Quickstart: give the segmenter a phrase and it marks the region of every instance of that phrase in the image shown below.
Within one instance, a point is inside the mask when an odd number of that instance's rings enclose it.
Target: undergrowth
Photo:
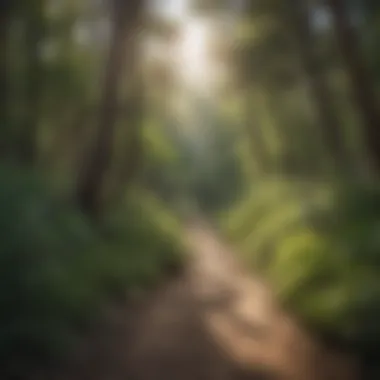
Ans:
[[[224,215],[221,221],[222,226],[233,243],[238,247],[244,259],[253,270],[268,279],[279,299],[307,325],[324,336],[352,347],[360,352],[367,352],[378,349],[380,340],[380,240],[380,187],[345,183],[331,183],[281,182],[273,181],[257,185],[250,197]]]
[[[115,295],[129,297],[138,295],[140,291],[151,287],[163,279],[168,273],[179,269],[183,258],[179,224],[171,214],[152,197],[137,189],[129,191],[118,211],[109,212],[102,225],[96,228],[72,206],[58,199],[36,174],[19,170],[0,168],[0,365],[2,377],[21,377],[39,366],[54,365],[68,354],[81,334],[93,321],[106,301]]]

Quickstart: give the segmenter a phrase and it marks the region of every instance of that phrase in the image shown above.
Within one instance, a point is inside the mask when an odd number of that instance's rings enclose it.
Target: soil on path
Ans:
[[[267,286],[247,273],[235,260],[233,255],[209,226],[197,223],[188,227],[187,235],[190,257],[185,274],[160,289],[146,305],[132,314],[130,308],[118,309],[111,313],[107,325],[77,358],[68,374],[61,376],[56,380],[358,380],[357,367],[352,358],[328,350],[305,332],[289,317],[278,308]]]

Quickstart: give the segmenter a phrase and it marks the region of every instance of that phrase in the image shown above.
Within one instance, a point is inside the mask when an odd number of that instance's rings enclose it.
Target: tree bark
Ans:
[[[315,50],[315,42],[311,29],[308,5],[306,0],[292,0],[292,14],[290,20],[294,26],[294,35],[298,50],[302,68],[305,74],[310,97],[314,104],[320,127],[322,131],[322,136],[331,156],[336,171],[347,173],[350,166],[350,156],[346,146],[342,127],[335,108],[332,95],[321,64],[320,59]]]
[[[327,1],[333,16],[335,33],[348,73],[351,84],[353,96],[357,104],[364,123],[364,135],[369,152],[377,173],[380,173],[380,113],[374,89],[371,82],[371,78],[360,48],[360,42],[356,30],[350,21],[347,7],[343,0],[329,0]]]
[[[2,55],[0,62],[0,94],[1,98],[0,107],[0,129],[1,133],[0,138],[0,156],[3,160],[8,156],[10,148],[9,145],[10,141],[9,140],[10,128],[9,121],[9,75],[8,56],[9,34],[9,27],[11,19],[13,7],[12,0],[3,0],[0,4],[0,47]]]
[[[267,145],[265,137],[263,136],[262,123],[262,118],[258,117],[255,111],[254,103],[252,100],[252,93],[253,89],[251,87],[246,90],[245,117],[245,127],[248,133],[249,143],[251,154],[256,164],[256,168],[257,170],[256,174],[261,175],[265,175],[269,173],[272,168],[270,160],[270,156],[267,150]]]
[[[118,110],[120,83],[122,79],[124,66],[127,62],[127,49],[129,56],[129,64],[133,59],[133,55],[136,54],[133,36],[140,20],[141,1],[137,0],[113,0],[113,17],[111,43],[105,71],[104,85],[100,107],[97,133],[95,137],[94,145],[88,160],[84,165],[82,177],[79,180],[76,197],[77,201],[83,212],[92,217],[96,217],[101,211],[101,196],[103,184],[108,170],[111,163],[115,125],[118,118],[117,108]],[[135,74],[133,64],[128,66],[129,72],[127,73],[130,79]]]
[[[26,21],[25,36],[26,65],[25,104],[25,111],[23,117],[23,124],[20,133],[20,144],[18,148],[18,158],[24,164],[33,165],[37,159],[38,151],[37,142],[39,125],[41,120],[41,103],[43,88],[43,80],[44,76],[43,69],[43,64],[41,54],[41,43],[45,36],[45,0],[37,0],[37,1],[23,5],[24,16]]]

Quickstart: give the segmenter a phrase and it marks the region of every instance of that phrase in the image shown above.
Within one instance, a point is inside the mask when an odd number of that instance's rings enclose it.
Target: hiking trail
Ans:
[[[189,261],[184,274],[162,287],[137,311],[133,312],[127,307],[110,310],[107,326],[86,345],[82,355],[78,355],[67,374],[59,376],[53,380],[354,380],[359,379],[355,360],[327,349],[305,331],[289,316],[280,309],[267,286],[243,268],[232,252],[211,227],[201,222],[196,222],[187,227],[186,237],[188,245]]]

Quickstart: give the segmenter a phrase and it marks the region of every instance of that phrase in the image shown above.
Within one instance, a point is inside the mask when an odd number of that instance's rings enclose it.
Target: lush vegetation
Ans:
[[[1,288],[0,302],[1,314],[0,346],[2,371],[9,375],[29,374],[31,370],[62,359],[74,348],[78,338],[96,321],[102,308],[113,298],[124,299],[141,295],[142,291],[149,289],[179,269],[182,261],[182,249],[178,221],[159,204],[147,194],[131,190],[117,212],[110,212],[101,224],[96,226],[86,217],[69,204],[59,199],[46,184],[33,173],[13,168],[2,168],[0,175],[0,203],[2,208],[0,250],[1,274],[0,278]]]
[[[263,185],[253,192],[249,208],[244,202],[244,210],[234,210],[232,214],[227,214],[225,227],[244,253],[244,257],[254,270],[269,279],[275,291],[287,306],[294,311],[306,322],[323,333],[350,342],[370,343],[379,334],[377,322],[380,298],[379,293],[380,285],[377,274],[379,244],[378,237],[380,193],[378,188],[350,184],[312,183],[279,183],[273,182]]]
[[[250,164],[250,188],[245,190],[234,205],[220,214],[220,224],[252,271],[259,274],[267,280],[286,308],[299,317],[300,321],[332,342],[340,344],[376,361],[380,339],[378,324],[380,305],[379,252],[380,194],[378,180],[379,169],[378,160],[379,150],[372,142],[380,121],[377,93],[378,89],[376,55],[373,43],[377,32],[379,8],[372,2],[360,1],[345,2],[341,1],[315,2],[295,1],[286,3],[273,0],[252,2],[236,38],[240,41],[241,53],[238,83],[243,91],[242,112],[247,115]],[[357,16],[357,23],[349,23],[350,16]],[[324,16],[331,18],[324,24],[319,22]],[[363,95],[369,103],[368,109],[364,104]]]
[[[380,308],[379,256],[380,188],[378,181],[380,171],[379,56],[376,47],[379,31],[380,7],[370,0],[309,0],[228,2],[216,0],[188,2],[192,17],[167,18],[142,0],[121,1],[8,0],[1,6],[0,39],[6,53],[0,60],[0,89],[3,98],[0,115],[0,365],[6,376],[64,358],[106,303],[114,298],[131,297],[155,286],[185,263],[180,220],[195,205],[208,217],[220,216],[222,227],[252,269],[266,278],[285,305],[315,331],[354,347],[358,352],[379,352],[380,330],[376,323]],[[213,33],[203,55],[181,40],[188,19],[200,17]],[[182,50],[186,47],[183,60],[173,60],[172,51]],[[141,49],[152,45],[162,52],[158,55]]]
[[[133,38],[129,39],[139,25],[140,5],[125,7],[119,20],[111,18],[105,4],[87,2],[45,1],[31,1],[5,2],[1,14],[1,38],[7,53],[1,60],[1,89],[3,97],[0,126],[0,225],[0,378],[24,378],[32,375],[34,370],[56,365],[75,349],[78,340],[88,333],[111,300],[121,302],[141,295],[181,269],[184,259],[180,224],[176,214],[168,210],[168,204],[158,199],[157,185],[152,185],[150,167],[163,172],[171,169],[173,157],[167,154],[172,145],[159,126],[150,123],[150,113],[143,114],[134,96],[142,86],[140,82],[130,89],[140,63],[122,72],[129,61],[116,53],[126,50],[125,55],[131,55],[136,49]],[[119,34],[121,23],[125,25],[122,38]],[[99,79],[104,77],[105,84],[99,87]],[[134,12],[135,18],[129,19],[129,12]]]

